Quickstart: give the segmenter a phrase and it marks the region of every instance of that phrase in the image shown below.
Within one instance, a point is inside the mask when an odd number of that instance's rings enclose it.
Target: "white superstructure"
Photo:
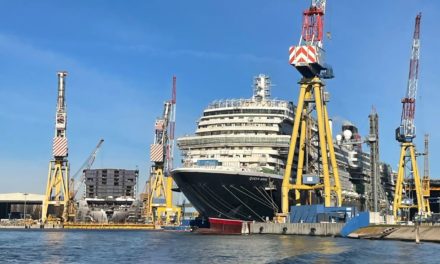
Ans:
[[[179,170],[190,171],[217,172],[226,170],[239,174],[246,173],[251,176],[257,173],[263,173],[272,177],[281,178],[284,172],[293,124],[294,112],[294,107],[292,103],[284,100],[271,99],[271,81],[267,75],[261,74],[254,78],[253,95],[250,99],[233,99],[214,101],[203,111],[203,115],[198,120],[195,135],[181,137],[177,139],[178,146],[181,151],[183,168]],[[341,134],[336,137],[334,144],[343,195],[346,202],[357,200],[364,195],[368,195],[368,185],[370,181],[370,158],[368,153],[363,152],[361,145],[361,139],[356,126],[350,123],[343,123]],[[308,161],[304,169],[308,173],[321,174],[319,164],[320,155],[317,145],[317,126],[314,116],[310,120],[310,138],[306,143]],[[294,161],[292,170],[296,176],[296,156]]]
[[[271,81],[267,75],[261,74],[254,78],[253,96],[249,99],[234,99],[215,101],[204,110],[203,115],[199,120],[195,135],[178,138],[178,146],[182,152],[184,167],[213,167],[225,169],[248,171],[256,171],[270,173],[282,174],[285,166],[285,156],[288,150],[293,118],[293,104],[287,101],[270,99]]]

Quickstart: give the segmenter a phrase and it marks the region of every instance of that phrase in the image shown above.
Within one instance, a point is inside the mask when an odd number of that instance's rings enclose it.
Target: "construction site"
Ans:
[[[255,79],[253,100],[217,102],[206,109],[198,123],[197,133],[193,138],[175,139],[177,92],[177,77],[172,76],[171,95],[153,115],[159,115],[148,133],[152,141],[144,164],[148,169],[147,182],[140,182],[139,168],[93,168],[104,141],[100,139],[82,165],[72,174],[69,160],[68,119],[66,91],[69,77],[67,71],[58,71],[53,91],[57,95],[51,159],[48,166],[45,190],[41,190],[42,195],[24,193],[0,194],[0,209],[1,227],[19,228],[112,229],[195,231],[203,233],[240,234],[276,234],[323,235],[377,238],[400,233],[406,241],[413,238],[401,226],[414,226],[418,232],[413,239],[420,241],[425,236],[430,241],[438,241],[429,234],[440,232],[440,180],[431,177],[430,172],[430,146],[430,131],[416,133],[416,105],[419,77],[421,27],[422,13],[416,14],[412,39],[401,40],[411,47],[408,78],[404,97],[395,96],[389,100],[400,101],[402,106],[399,126],[393,131],[383,131],[379,126],[380,112],[373,108],[368,118],[369,131],[365,137],[361,137],[357,127],[349,123],[345,123],[340,134],[333,133],[332,116],[337,114],[329,112],[331,87],[325,83],[335,77],[332,66],[326,61],[324,20],[327,0],[312,0],[309,8],[302,12],[300,43],[289,48],[288,62],[300,75],[298,86],[292,92],[297,100],[289,104],[269,100],[270,78],[261,74]],[[398,162],[396,169],[381,160],[380,135],[393,133],[401,153],[394,153]],[[177,167],[174,158],[177,144],[186,156],[181,169]],[[176,202],[176,193],[186,196],[190,204]],[[423,148],[416,148],[416,135],[423,135]],[[284,134],[276,141],[271,133],[280,128]],[[371,226],[388,226],[379,230],[358,231]],[[245,183],[230,180],[233,176],[247,178]],[[280,124],[271,125],[282,114],[286,115]],[[424,235],[419,235],[419,227],[426,231]],[[258,206],[271,208],[271,210],[259,210]],[[261,127],[267,128],[269,132],[260,132]],[[366,145],[369,151],[363,152],[362,145]],[[247,140],[239,139],[240,135],[246,135]],[[423,226],[433,226],[428,231]],[[259,156],[252,161],[256,152]]]
[[[91,169],[105,139],[100,139],[98,143],[89,156],[75,174],[71,177],[68,156],[67,121],[66,100],[65,96],[67,71],[60,71],[58,75],[58,90],[55,125],[55,130],[52,147],[53,153],[53,158],[49,163],[46,191],[42,198],[37,199],[24,196],[24,201],[19,200],[20,194],[5,196],[2,216],[3,224],[7,226],[8,219],[25,219],[24,222],[12,221],[28,228],[111,229],[156,229],[181,227],[182,221],[182,206],[174,205],[172,195],[173,182],[169,172],[172,170],[173,158],[176,93],[176,77],[173,77],[172,94],[172,99],[165,102],[162,115],[154,124],[154,140],[150,150],[150,160],[152,164],[148,181],[143,190],[137,190],[139,170],[105,168],[97,169]]]

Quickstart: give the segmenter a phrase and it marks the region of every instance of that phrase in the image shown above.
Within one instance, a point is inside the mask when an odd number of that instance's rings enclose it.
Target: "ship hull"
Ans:
[[[264,221],[268,218],[272,218],[280,209],[282,176],[263,173],[240,171],[224,171],[213,169],[193,169],[183,168],[172,171],[172,176],[179,188],[199,213],[206,218],[212,217],[217,218],[235,219],[249,221]]]

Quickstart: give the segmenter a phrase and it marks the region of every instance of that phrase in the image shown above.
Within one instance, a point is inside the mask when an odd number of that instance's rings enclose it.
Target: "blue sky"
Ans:
[[[251,97],[252,77],[262,72],[270,75],[275,85],[272,92],[273,97],[297,101],[299,74],[288,63],[288,46],[298,44],[302,17],[301,12],[308,6],[309,1],[278,0],[170,1],[157,0],[143,1],[18,1],[3,1],[0,19],[0,192],[16,192],[21,191],[43,193],[46,182],[48,161],[51,157],[51,142],[53,135],[58,70],[67,70],[68,137],[72,174],[82,164],[100,138],[106,140],[94,167],[118,167],[132,169],[139,167],[141,174],[139,187],[143,188],[149,166],[148,147],[153,139],[153,126],[155,118],[162,114],[162,103],[170,97],[172,74],[177,75],[177,120],[176,135],[192,134],[204,107],[215,99]],[[422,151],[424,132],[431,132],[431,173],[434,178],[440,173],[440,166],[436,161],[440,155],[439,116],[438,102],[440,77],[436,70],[439,60],[440,37],[438,33],[440,2],[433,0],[369,1],[347,0],[328,0],[325,31],[330,31],[333,39],[325,41],[328,62],[333,66],[336,78],[327,82],[331,98],[329,111],[337,123],[347,119],[356,124],[364,136],[368,131],[368,115],[373,104],[380,115],[381,158],[395,167],[398,161],[399,144],[394,140],[394,130],[400,123],[401,101],[406,89],[412,33],[417,12],[423,12],[421,27],[421,61],[416,123],[418,134],[416,141]]]

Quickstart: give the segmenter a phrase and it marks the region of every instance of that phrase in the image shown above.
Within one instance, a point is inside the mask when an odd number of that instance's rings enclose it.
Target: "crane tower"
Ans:
[[[416,96],[418,85],[418,77],[420,46],[420,28],[421,12],[416,17],[413,38],[408,80],[406,96],[402,100],[402,112],[400,125],[396,130],[396,140],[400,143],[401,147],[398,171],[394,199],[393,210],[393,214],[396,220],[400,210],[408,210],[411,208],[417,208],[419,215],[425,215],[430,213],[426,211],[425,200],[423,195],[420,176],[416,159],[416,152],[413,140],[416,136],[415,117],[416,103]],[[409,196],[411,193],[412,187],[407,186],[410,182],[414,182],[414,187],[416,196],[417,204],[415,204],[413,199]]]
[[[303,24],[299,44],[289,48],[289,63],[299,71],[303,78],[299,81],[300,89],[287,161],[287,163],[282,185],[282,213],[277,216],[286,217],[289,210],[289,196],[290,190],[295,190],[295,197],[298,201],[301,192],[323,190],[324,203],[327,207],[333,204],[340,206],[342,201],[342,197],[340,184],[327,108],[328,94],[325,90],[325,85],[322,79],[329,79],[334,77],[331,67],[325,63],[324,58],[323,39],[324,17],[326,4],[326,0],[312,0],[309,8],[303,12]],[[310,140],[307,132],[311,117],[315,109],[318,126],[320,161],[321,170],[311,176],[304,168],[307,140]],[[291,173],[293,161],[296,154],[298,158],[295,184],[291,183]]]
[[[67,127],[67,113],[65,95],[65,78],[68,72],[62,71],[58,73],[58,92],[55,125],[55,134],[53,140],[53,158],[49,163],[49,167],[45,197],[42,210],[42,222],[45,223],[49,220],[64,221],[68,221],[69,191],[69,163],[67,158],[68,156]]]
[[[146,221],[150,223],[170,225],[171,224],[180,224],[181,208],[173,206],[172,190],[173,180],[170,173],[173,168],[174,136],[176,104],[176,77],[173,77],[172,99],[164,103],[164,108],[162,117],[158,118],[155,123],[154,135],[154,141],[150,148],[150,161],[153,163],[150,172],[150,177],[146,186],[146,195],[144,199],[146,216]]]

